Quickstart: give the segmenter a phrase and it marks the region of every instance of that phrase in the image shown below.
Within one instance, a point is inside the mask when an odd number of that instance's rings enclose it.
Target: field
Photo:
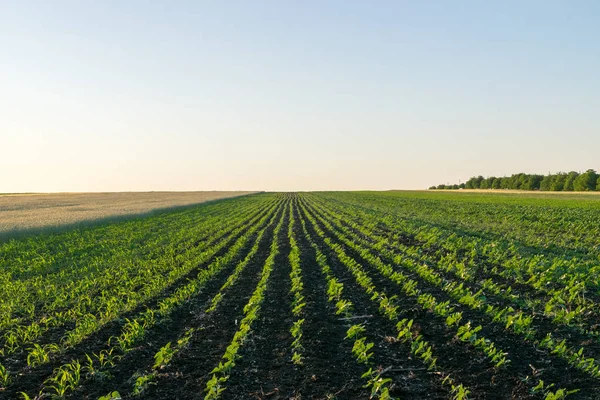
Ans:
[[[600,399],[600,196],[585,197],[523,194],[420,192],[320,192],[316,193],[264,193],[212,202],[144,217],[19,238],[0,245],[0,398],[139,399],[547,399]]]
[[[140,192],[118,193],[80,193],[22,194],[0,194],[0,238],[12,237],[19,234],[61,229],[66,226],[74,226],[119,219],[127,216],[145,214],[158,210],[199,203],[247,194],[251,192],[213,192]]]

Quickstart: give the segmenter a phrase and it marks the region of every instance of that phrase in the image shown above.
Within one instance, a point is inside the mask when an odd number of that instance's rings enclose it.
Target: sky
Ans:
[[[423,189],[435,184],[465,182],[471,175],[502,176],[520,172],[540,173],[600,168],[600,1],[345,1],[339,0],[267,1],[140,1],[130,0],[16,1],[0,0],[0,192],[203,190],[346,190]]]

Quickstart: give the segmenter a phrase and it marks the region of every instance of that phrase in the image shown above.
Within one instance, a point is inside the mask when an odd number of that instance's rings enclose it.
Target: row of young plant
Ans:
[[[185,273],[185,267],[191,265],[190,261],[207,248],[208,243],[202,243],[184,253],[173,255],[174,247],[161,250],[165,255],[156,256],[149,260],[135,259],[135,255],[122,250],[119,256],[105,261],[109,266],[99,273],[85,274],[86,264],[77,267],[71,266],[68,270],[80,270],[81,275],[77,281],[52,284],[40,278],[45,286],[44,293],[54,290],[53,297],[41,295],[39,299],[45,299],[44,303],[37,306],[43,314],[28,324],[17,324],[18,320],[5,313],[5,321],[10,321],[5,327],[0,355],[13,353],[23,344],[31,343],[50,328],[57,328],[74,322],[83,315],[94,314],[97,319],[114,314],[113,308],[119,305],[105,300],[123,299],[120,303],[137,304],[141,298],[152,294],[145,288],[156,288],[153,280],[160,276],[165,284],[163,276],[171,280],[177,279],[179,273]],[[200,236],[206,242],[211,238],[224,239],[237,230],[256,221],[257,215],[265,211],[258,203],[252,207],[244,208],[243,213],[231,218],[230,223],[236,225],[222,230],[219,219],[213,218],[195,228],[182,233],[186,235]],[[95,264],[95,260],[87,260],[87,265]],[[242,216],[246,219],[239,225],[239,221]],[[40,292],[35,290],[30,296]],[[56,288],[57,284],[64,289]],[[20,281],[15,281],[17,287]],[[249,216],[250,211],[255,214]],[[173,269],[174,264],[179,266]]]
[[[140,297],[148,297],[153,294],[151,290],[161,289],[153,280],[160,278],[165,285],[177,279],[179,275],[185,273],[187,268],[193,265],[194,258],[200,253],[206,249],[207,245],[201,245],[187,253],[181,255],[176,258],[166,257],[163,261],[155,258],[150,266],[140,267],[139,262],[131,263],[123,260],[107,270],[102,276],[92,279],[81,279],[75,294],[58,294],[52,304],[74,298],[78,294],[77,304],[70,301],[62,306],[69,309],[52,312],[53,307],[48,307],[42,320],[28,325],[17,325],[3,335],[4,342],[0,354],[11,354],[23,344],[31,343],[50,328],[56,328],[75,321],[83,315],[94,314],[96,319],[105,319],[115,314],[114,308],[126,302],[134,305],[140,301]],[[233,228],[225,230],[218,230],[208,229],[212,225],[203,225],[202,233],[208,238],[211,234],[220,240],[237,233],[246,226],[256,221],[256,214],[245,221],[243,225],[235,224]],[[121,299],[120,295],[124,295],[125,299],[115,303],[115,299]],[[136,267],[133,273],[126,269]],[[173,264],[178,264],[176,268],[169,267]],[[214,221],[212,227],[219,227]]]
[[[506,359],[506,354],[497,348],[494,344],[483,337],[477,337],[477,332],[481,329],[481,325],[473,328],[470,323],[460,325],[459,323],[462,318],[462,312],[455,312],[453,307],[449,306],[449,302],[439,303],[429,294],[421,294],[417,287],[417,282],[396,271],[388,264],[383,263],[378,256],[373,255],[369,250],[358,244],[362,239],[356,236],[351,238],[345,237],[334,230],[328,222],[317,217],[317,219],[327,227],[329,231],[334,233],[339,241],[357,252],[383,275],[401,287],[406,295],[417,297],[417,301],[424,309],[432,311],[436,315],[442,317],[446,316],[446,325],[451,326],[457,325],[456,336],[464,342],[469,342],[486,354],[495,367],[501,367],[507,365],[510,360]],[[349,265],[358,264],[353,260],[345,255],[339,244],[334,244],[324,235],[324,240],[339,253],[342,263],[344,258]],[[475,296],[461,297],[466,304],[481,301]],[[548,395],[553,397],[556,393],[569,394],[577,392],[576,390],[570,392],[565,389],[560,389],[555,392],[548,391]],[[363,282],[368,281],[363,278]],[[312,217],[307,215],[309,219]]]
[[[0,336],[15,323],[26,324],[46,317],[49,312],[69,309],[73,304],[77,305],[79,296],[88,292],[91,287],[84,287],[82,292],[78,290],[79,283],[89,281],[96,275],[127,260],[134,258],[144,261],[150,261],[161,256],[166,250],[179,251],[189,246],[187,242],[203,233],[201,225],[205,228],[214,228],[211,223],[216,222],[219,214],[233,204],[224,202],[183,212],[176,212],[136,221],[116,223],[54,235],[44,235],[0,245],[7,253],[0,252],[0,289],[8,296],[0,298]],[[246,198],[238,200],[241,215],[266,200]],[[182,241],[186,247],[175,247]],[[97,292],[101,286],[91,286]]]
[[[433,249],[437,248],[458,258],[476,275],[485,274],[494,279],[496,277],[529,286],[533,295],[543,294],[552,299],[557,313],[562,308],[572,312],[570,317],[585,314],[585,318],[580,319],[581,324],[592,316],[596,322],[600,317],[600,306],[597,301],[600,297],[600,286],[594,278],[600,270],[598,262],[600,255],[596,254],[582,258],[581,254],[569,254],[568,250],[557,247],[556,242],[560,240],[561,235],[555,235],[539,244],[539,250],[533,249],[514,240],[507,240],[505,236],[498,237],[496,233],[488,231],[483,233],[473,234],[453,226],[447,227],[439,221],[431,225],[424,223],[428,220],[405,218],[398,212],[398,202],[387,202],[352,194],[337,196],[336,199],[326,198],[346,208],[360,209],[371,217],[402,232],[408,233],[421,242],[423,246]],[[513,224],[509,224],[510,230],[517,231],[528,224],[522,224],[519,219]],[[570,207],[551,208],[556,215],[567,212]],[[557,225],[545,225],[545,229],[550,232],[556,232]],[[532,211],[537,215],[544,210],[542,206]],[[457,209],[461,209],[460,203],[452,203]],[[415,208],[410,214],[423,212]],[[585,238],[589,234],[580,234],[577,238]],[[498,204],[494,203],[490,212],[497,208]],[[485,218],[481,218],[486,223],[490,222]],[[453,213],[446,213],[448,218]],[[343,196],[345,201],[339,201]],[[596,246],[586,246],[591,249]],[[510,214],[503,217],[510,218]]]
[[[66,393],[76,390],[82,379],[89,378],[95,381],[102,381],[110,379],[110,375],[107,371],[107,366],[114,366],[115,361],[122,356],[115,356],[109,359],[102,365],[96,365],[97,363],[93,358],[86,354],[86,361],[83,365],[79,362],[74,362],[65,369],[60,372],[60,381],[52,386],[56,393],[54,397],[63,398]],[[131,391],[131,397],[137,397],[143,395],[145,391],[152,383],[158,373],[170,363],[173,358],[178,352],[187,347],[190,340],[197,330],[194,328],[190,328],[173,344],[169,342],[161,348],[154,356],[154,363],[151,368],[151,372],[139,375],[136,378]],[[98,400],[119,400],[123,398],[118,391],[112,391],[108,394],[100,397]],[[30,396],[23,392],[21,392],[23,400],[31,400]],[[42,398],[42,393],[34,398]]]
[[[513,303],[516,307],[535,314],[541,313],[558,325],[574,327],[582,334],[586,334],[596,338],[600,336],[600,332],[588,329],[592,314],[600,312],[600,306],[594,301],[585,301],[585,284],[574,277],[564,276],[565,284],[559,288],[549,288],[539,287],[540,282],[547,282],[543,276],[534,280],[539,284],[523,281],[514,283],[523,285],[532,284],[531,289],[536,298],[533,298],[526,293],[522,295],[509,284],[496,282],[492,276],[499,275],[493,273],[480,284],[482,288],[497,298]],[[423,233],[424,227],[421,228],[420,237],[425,243],[418,247],[404,245],[395,234],[389,237],[390,232],[398,231],[402,228],[393,224],[389,218],[383,223],[389,226],[390,231],[382,232],[382,235],[392,241],[395,248],[416,261],[440,268],[449,273],[474,286],[480,281],[481,264],[470,260],[461,259],[457,253],[471,253],[475,251],[463,239],[455,235],[448,238],[441,248],[437,237],[425,237]],[[366,216],[359,210],[353,209],[350,215],[347,210],[337,209],[345,214],[344,219],[350,218],[353,222],[353,228],[360,227],[367,228],[371,232],[367,237],[373,240],[380,240],[372,236],[372,232],[377,231],[376,220],[372,214]]]
[[[26,359],[27,366],[34,367],[50,362],[52,358],[69,348],[76,345],[89,336],[120,315],[137,307],[157,295],[181,277],[197,266],[205,262],[230,243],[229,235],[238,236],[248,227],[244,225],[235,228],[228,235],[224,235],[215,245],[182,261],[182,264],[167,271],[146,268],[154,273],[148,279],[144,288],[141,283],[132,286],[131,281],[138,282],[137,280],[128,280],[128,275],[119,274],[115,277],[113,282],[115,286],[121,286],[122,290],[109,296],[102,296],[94,302],[100,304],[97,315],[83,312],[75,314],[74,328],[65,332],[60,342],[41,344],[34,341],[53,325],[31,325],[35,330],[30,329],[19,331],[17,337],[13,331],[5,336],[6,340],[4,349],[9,354],[20,348],[22,344],[30,343],[23,355]],[[136,292],[124,293],[125,288],[133,290],[136,286],[141,288]],[[91,303],[91,297],[84,297],[84,303]],[[126,296],[129,301],[124,302],[120,296]],[[253,223],[256,219],[250,219],[249,224]],[[12,355],[11,360],[19,359]]]
[[[231,287],[238,281],[240,276],[246,268],[247,266],[258,251],[260,242],[265,234],[266,230],[262,230],[257,237],[254,245],[245,258],[238,264],[234,270],[228,277],[224,284],[221,287],[218,293],[214,296],[205,312],[209,314],[216,311],[219,305],[222,301],[227,290]],[[273,223],[274,219],[269,222],[269,225]]]
[[[126,321],[119,335],[111,337],[102,350],[97,353],[86,354],[86,360],[92,359],[94,363],[91,367],[95,368],[96,363],[101,371],[105,371],[109,369],[125,354],[133,350],[138,343],[144,338],[148,330],[155,326],[159,320],[166,318],[176,309],[195,296],[205,287],[207,283],[225,269],[229,268],[234,260],[241,257],[241,252],[252,238],[256,236],[257,231],[266,229],[281,212],[282,205],[279,205],[279,209],[264,216],[258,223],[242,234],[223,256],[217,258],[205,268],[200,270],[196,278],[179,287],[169,296],[164,298],[153,308],[140,313],[136,318]],[[49,393],[61,396],[77,387],[81,378],[79,373],[73,373],[80,369],[81,361],[74,360],[55,369],[52,375],[46,379],[41,393]]]
[[[433,347],[416,330],[412,329],[413,320],[399,319],[399,307],[396,295],[389,298],[385,292],[377,290],[370,277],[356,261],[347,255],[339,244],[335,244],[329,239],[313,217],[308,213],[305,207],[301,204],[303,214],[311,224],[312,228],[339,260],[353,275],[357,284],[370,296],[371,301],[376,303],[381,314],[396,325],[397,339],[410,345],[411,353],[425,364],[428,370],[434,371],[443,377],[442,383],[448,386],[455,400],[467,399],[470,392],[464,385],[459,383],[449,374],[437,367],[437,358],[433,353]],[[477,342],[476,331],[471,330],[469,325],[461,334],[461,341]],[[431,302],[436,300],[429,296],[425,299],[428,305],[442,312],[449,304],[436,305]],[[459,316],[448,311],[446,322],[456,326],[460,320]],[[410,293],[415,295],[414,285],[411,286]]]
[[[65,265],[61,262],[61,268],[59,273],[53,273],[47,269],[36,276],[29,279],[20,279],[13,274],[5,275],[5,279],[2,283],[2,290],[11,296],[0,299],[0,306],[2,318],[0,334],[4,334],[7,329],[17,324],[26,325],[30,322],[45,318],[47,313],[56,310],[64,304],[63,309],[68,310],[70,305],[66,303],[66,297],[72,301],[78,298],[69,294],[73,292],[77,295],[84,294],[77,289],[81,282],[71,279],[70,275],[76,271],[80,273],[79,279],[84,283],[88,281],[90,264],[94,267],[101,264],[108,265],[91,255],[86,261],[79,260],[79,265],[75,262]],[[69,248],[62,251],[64,258],[69,258]],[[109,264],[115,256],[113,253],[111,257],[105,257]],[[111,250],[120,247],[115,245]],[[18,257],[15,261],[22,262]],[[85,292],[90,290],[85,286]],[[116,226],[114,230],[120,230]],[[55,256],[60,259],[60,255]]]
[[[398,265],[410,265],[413,269],[419,268],[421,264],[434,270],[444,276],[444,281],[456,279],[469,288],[473,288],[480,297],[485,297],[498,303],[509,304],[502,309],[507,312],[503,317],[498,319],[530,336],[537,332],[523,326],[534,321],[534,314],[539,318],[546,318],[558,327],[568,327],[565,340],[569,342],[568,330],[575,329],[579,335],[584,335],[595,343],[599,337],[599,332],[587,329],[578,324],[572,323],[576,315],[581,319],[591,318],[589,313],[585,313],[581,305],[573,309],[566,308],[565,303],[559,293],[555,293],[553,298],[537,299],[523,298],[512,290],[512,286],[505,284],[498,284],[489,278],[477,283],[474,276],[466,271],[464,264],[449,256],[443,256],[439,258],[433,258],[419,247],[411,247],[400,242],[393,236],[379,234],[372,223],[367,225],[366,220],[348,222],[351,216],[343,212],[341,217],[330,210],[324,214],[329,218],[337,219],[339,224],[350,226],[355,233],[365,242],[369,242],[373,249]],[[559,292],[567,295],[569,299],[578,294],[567,286]],[[538,338],[544,337],[548,332],[538,331]],[[588,356],[583,360],[589,360]]]
[[[167,367],[178,352],[187,346],[190,340],[195,335],[203,332],[196,328],[191,328],[186,330],[176,342],[173,346],[171,341],[165,344],[154,356],[155,363],[151,368],[149,372],[135,374],[135,379],[133,387],[131,391],[131,396],[135,397],[143,395],[146,390],[150,385],[157,384],[156,380],[159,372]],[[204,311],[208,314],[214,313],[226,296],[229,289],[235,284],[248,265],[258,253],[259,245],[262,241],[265,234],[274,221],[274,216],[270,221],[266,228],[260,231],[257,236],[252,247],[243,260],[238,263],[233,271],[228,277],[217,293],[209,300],[209,307]]]
[[[408,223],[420,221],[445,230],[459,230],[463,233],[497,240],[506,239],[505,245],[515,244],[521,251],[534,250],[544,248],[547,252],[560,257],[565,254],[577,257],[584,261],[598,258],[600,250],[596,245],[600,237],[600,205],[595,198],[556,197],[552,199],[539,197],[492,195],[462,194],[431,195],[431,193],[390,193],[363,193],[319,194],[320,197],[327,197],[345,203],[360,204],[372,209],[398,216],[409,216]]]
[[[238,252],[244,247],[246,241],[252,233],[251,231],[247,236],[239,239],[236,243],[224,257],[219,259],[205,270],[201,271],[197,280],[189,283],[184,287],[180,289],[172,296],[163,300],[160,304],[158,311],[159,316],[166,317],[177,307],[190,298],[198,293],[205,284],[233,260]],[[128,322],[119,337],[113,337],[118,345],[119,353],[119,358],[124,354],[132,350],[137,343],[143,338],[147,329],[154,325],[156,321],[153,315],[134,322]],[[137,391],[141,390],[148,382],[147,378],[142,378],[138,383]],[[273,214],[269,223],[270,225],[276,216]],[[252,229],[257,230],[258,226]]]
[[[238,352],[248,336],[251,333],[252,325],[259,315],[271,274],[273,270],[276,258],[279,252],[278,237],[285,220],[285,210],[273,232],[273,237],[270,246],[270,253],[265,262],[261,274],[260,279],[255,289],[243,310],[243,317],[236,332],[217,366],[211,371],[212,379],[208,380],[204,389],[205,396],[205,400],[220,398],[222,394],[226,389],[226,383],[236,362],[239,357]]]
[[[304,294],[304,287],[302,275],[301,255],[294,232],[296,221],[294,217],[294,210],[296,206],[294,199],[290,208],[289,215],[289,222],[287,234],[291,249],[288,257],[291,267],[290,277],[291,283],[291,287],[290,291],[293,297],[291,308],[292,315],[295,319],[290,329],[290,333],[293,339],[292,346],[292,362],[298,365],[302,365],[303,361],[303,348],[302,343],[303,325],[305,320],[304,315],[304,308],[306,305]]]
[[[509,306],[502,308],[487,303],[483,288],[474,293],[463,284],[456,281],[450,281],[442,277],[428,265],[416,262],[388,251],[385,246],[377,246],[377,253],[414,273],[421,279],[447,293],[451,298],[472,309],[482,312],[490,318],[492,323],[498,323],[503,324],[505,329],[510,329],[517,334],[522,336],[524,340],[531,341],[537,346],[547,349],[552,353],[564,359],[571,365],[595,378],[600,378],[600,368],[597,361],[593,357],[585,356],[583,346],[577,349],[567,346],[566,339],[555,339],[551,333],[541,334],[532,326],[533,317],[520,310],[516,311],[513,307]],[[346,244],[351,243],[356,246],[357,242],[368,248],[369,242],[360,236],[354,234],[347,228],[342,226],[338,219],[337,227],[350,236],[342,239]],[[375,263],[381,261],[370,254],[368,249],[359,246],[361,252],[366,252],[366,257],[370,257]],[[380,237],[382,243],[388,246],[394,246],[385,238]],[[373,232],[365,232],[363,227],[364,237],[374,237]]]
[[[388,393],[393,383],[391,379],[383,377],[385,373],[384,369],[376,367],[376,363],[373,358],[373,354],[370,350],[374,347],[374,342],[369,342],[366,333],[366,328],[360,324],[356,324],[349,327],[346,333],[346,339],[353,341],[352,349],[352,353],[356,360],[360,364],[364,364],[368,369],[363,373],[362,378],[365,379],[365,387],[369,389],[371,399],[377,399],[390,400],[394,398]],[[353,319],[353,306],[352,302],[343,297],[344,284],[340,282],[333,273],[327,262],[327,258],[321,251],[310,235],[307,229],[305,220],[300,217],[300,223],[304,237],[314,250],[316,255],[316,260],[327,283],[327,297],[329,301],[335,309],[336,315],[340,315],[349,320]]]
[[[311,213],[304,208],[305,214],[312,224],[315,230],[328,246],[336,253],[339,260],[354,273],[358,283],[365,288],[369,294],[375,293],[374,298],[380,299],[381,307],[392,317],[397,319],[397,312],[396,297],[389,298],[384,294],[380,294],[376,291],[371,279],[360,264],[345,252],[341,244],[345,245],[354,250],[385,277],[400,287],[404,295],[413,298],[425,311],[429,311],[444,321],[448,329],[453,329],[457,338],[464,342],[472,345],[484,354],[495,368],[501,368],[511,361],[505,357],[507,353],[500,349],[490,340],[478,334],[482,326],[471,327],[471,321],[462,324],[463,314],[450,305],[450,301],[440,302],[431,293],[423,293],[419,287],[419,283],[400,271],[396,271],[391,265],[383,263],[378,256],[372,254],[368,249],[335,231],[330,223],[319,216]],[[326,227],[340,243],[334,243],[319,226],[319,223]]]

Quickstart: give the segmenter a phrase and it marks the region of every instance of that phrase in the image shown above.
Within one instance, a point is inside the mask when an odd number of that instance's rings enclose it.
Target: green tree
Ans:
[[[552,191],[562,191],[564,188],[567,176],[565,173],[559,173],[553,176],[555,177],[552,179],[551,188]]]
[[[465,183],[465,188],[468,189],[475,189],[474,185],[475,181],[475,179],[476,178],[472,177]]]
[[[472,177],[466,182],[465,187],[465,188],[470,189],[480,189],[481,187],[481,182],[485,179],[481,175],[477,177]]]
[[[518,181],[519,183],[518,175],[517,175],[514,174],[509,177],[506,178],[507,182],[506,187],[506,189],[514,190],[518,188],[519,184]]]
[[[541,181],[543,180],[543,175],[537,175],[533,174],[535,175],[526,175],[526,179],[525,183],[522,188],[525,190],[540,190]]]
[[[540,190],[543,191],[550,191],[551,189],[553,175],[545,175],[540,183]]]
[[[574,182],[579,175],[576,171],[572,171],[567,174],[565,182],[563,189],[563,191],[574,191]]]
[[[514,174],[509,177],[497,177],[493,176],[486,178],[480,175],[471,177],[464,183],[458,184],[441,184],[436,186],[432,186],[428,189],[502,189],[525,190],[560,191],[592,191],[596,190],[600,191],[600,174],[593,169],[589,169],[581,174],[574,171],[567,173],[561,172],[554,174],[545,175],[520,173]]]
[[[594,169],[588,169],[586,172],[581,174],[574,179],[573,186],[575,191],[591,191],[595,190],[597,181],[599,176]]]
[[[483,176],[479,175],[479,176],[475,178],[475,185],[474,183],[475,188],[481,188],[482,183],[484,180]]]
[[[528,181],[528,177],[527,175],[523,173],[518,173],[520,174],[516,174],[510,175],[512,176],[508,178],[507,177],[508,181],[507,189],[516,190],[520,190],[524,189],[524,186],[526,186]]]
[[[516,186],[517,189],[522,190],[529,190],[529,175],[522,173],[518,174],[515,182]]]

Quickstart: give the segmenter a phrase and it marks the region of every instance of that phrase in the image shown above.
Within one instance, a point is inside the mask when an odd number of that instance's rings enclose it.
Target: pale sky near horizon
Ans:
[[[295,190],[422,189],[434,184],[463,181],[474,175],[508,175],[519,172],[540,173],[600,168],[600,1],[87,1],[0,1],[0,192],[187,190]]]

